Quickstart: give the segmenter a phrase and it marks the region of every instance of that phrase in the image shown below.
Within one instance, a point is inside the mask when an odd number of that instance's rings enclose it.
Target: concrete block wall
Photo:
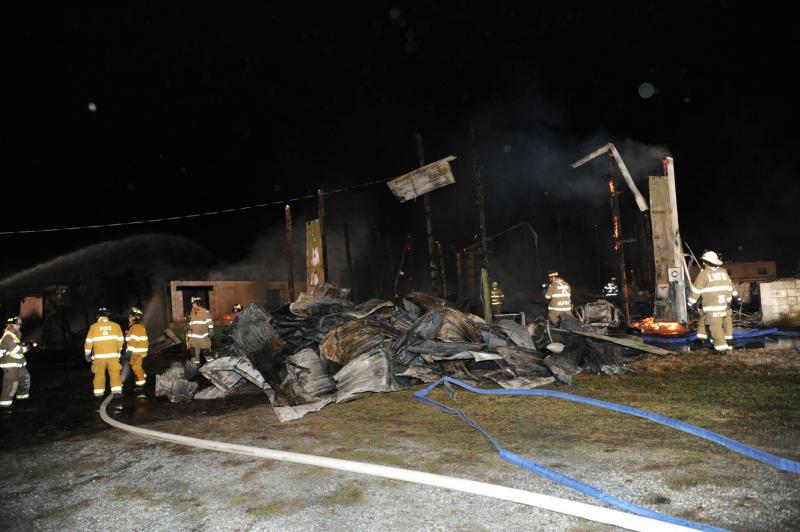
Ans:
[[[771,325],[781,323],[800,326],[800,278],[784,278],[768,283],[760,283],[761,300],[763,325]]]
[[[253,303],[265,304],[268,290],[279,290],[279,302],[289,302],[288,284],[284,281],[170,281],[170,300],[171,319],[173,326],[182,326],[184,321],[183,294],[178,288],[196,286],[211,287],[209,293],[209,310],[213,320],[218,321],[222,320],[224,315],[231,313],[233,305],[239,303],[245,307]],[[295,291],[297,296],[305,287],[305,282],[295,282]]]

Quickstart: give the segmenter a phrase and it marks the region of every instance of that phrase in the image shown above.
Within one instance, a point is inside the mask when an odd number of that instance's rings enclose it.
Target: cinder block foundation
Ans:
[[[760,283],[760,288],[763,324],[767,326],[781,324],[786,324],[800,326],[800,299],[797,295],[800,290],[800,278],[783,278],[767,283]]]

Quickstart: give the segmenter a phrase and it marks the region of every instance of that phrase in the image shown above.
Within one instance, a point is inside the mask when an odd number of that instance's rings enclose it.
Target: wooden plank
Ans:
[[[322,285],[326,280],[324,270],[320,219],[315,219],[306,223],[306,246],[307,268],[307,291],[311,292],[312,287]]]
[[[674,354],[671,351],[639,341],[628,338],[613,337],[590,332],[578,331],[571,331],[563,329],[553,329],[562,332],[576,334],[596,339],[613,343],[648,353],[661,356]]]

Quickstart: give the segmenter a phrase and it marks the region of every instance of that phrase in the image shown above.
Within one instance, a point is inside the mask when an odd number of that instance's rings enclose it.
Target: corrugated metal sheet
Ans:
[[[455,159],[455,156],[448,156],[397,178],[387,183],[390,189],[401,202],[411,200],[437,189],[442,188],[455,182],[449,162]]]

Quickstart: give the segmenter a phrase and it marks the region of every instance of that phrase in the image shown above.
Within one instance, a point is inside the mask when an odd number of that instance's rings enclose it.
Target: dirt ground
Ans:
[[[31,402],[0,421],[4,445],[0,451],[1,529],[19,530],[609,530],[606,526],[529,507],[443,490],[315,468],[160,443],[109,428],[100,422],[91,401],[68,398],[83,393],[68,384],[89,379],[86,368],[66,368],[49,373],[44,369],[35,372]],[[620,498],[660,512],[735,530],[797,530],[800,526],[800,477],[733,453],[720,446],[641,419],[554,399],[534,397],[486,397],[459,390],[453,398],[438,389],[431,397],[469,414],[506,448]],[[290,423],[279,423],[262,395],[252,394],[192,405],[171,405],[163,400],[126,398],[117,419],[130,424],[189,436],[397,466],[495,483],[594,504],[594,500],[503,461],[483,437],[455,417],[415,401],[410,390],[334,405]],[[786,458],[800,459],[800,356],[795,350],[738,350],[721,357],[703,350],[634,363],[635,374],[618,377],[579,374],[573,386],[553,389],[642,408],[697,425]]]

